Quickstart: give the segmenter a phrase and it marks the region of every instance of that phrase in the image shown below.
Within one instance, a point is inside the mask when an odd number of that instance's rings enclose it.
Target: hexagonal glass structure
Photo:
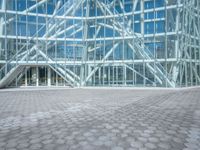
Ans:
[[[15,86],[70,86],[74,87],[87,86],[109,86],[152,87],[183,87],[199,85],[200,81],[200,0],[0,0],[0,87]]]

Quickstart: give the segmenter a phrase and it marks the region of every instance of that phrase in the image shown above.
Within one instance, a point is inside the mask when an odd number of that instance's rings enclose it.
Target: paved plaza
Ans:
[[[105,89],[34,89],[0,90],[0,150],[74,150],[149,150],[153,149],[158,150],[200,150],[200,88],[194,88],[192,89],[180,89],[176,90],[160,89]]]

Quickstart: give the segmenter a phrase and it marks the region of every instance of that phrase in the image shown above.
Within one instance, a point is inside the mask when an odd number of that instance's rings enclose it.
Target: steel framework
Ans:
[[[47,86],[59,85],[76,87],[85,86],[125,86],[158,87],[183,87],[200,85],[200,0],[0,0],[0,88],[11,86],[38,86],[42,85]]]

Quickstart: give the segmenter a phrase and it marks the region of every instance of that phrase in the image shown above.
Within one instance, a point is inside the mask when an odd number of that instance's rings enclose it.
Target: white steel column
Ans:
[[[4,35],[3,34],[4,24],[3,26],[4,19],[4,15],[2,15],[0,19],[0,36]],[[4,10],[5,12],[5,8],[6,4],[5,5],[6,1],[7,0],[2,0],[1,3],[1,10]],[[0,55],[1,57],[2,49],[2,40],[0,40]]]
[[[48,81],[48,86],[51,86],[51,69],[52,68],[48,67],[48,72],[47,76],[48,80],[47,83]]]
[[[84,86],[85,82],[84,83],[85,75],[85,70],[86,68],[84,63],[85,63],[86,60],[87,62],[88,52],[88,42],[86,41],[88,37],[88,28],[89,28],[88,24],[88,20],[87,20],[89,16],[90,10],[90,4],[89,0],[86,0],[86,18],[83,23],[83,40],[85,44],[83,51],[82,61],[81,70],[81,78],[80,82],[81,80],[80,86]]]
[[[145,20],[144,15],[144,0],[141,0],[140,2],[141,16],[141,29],[142,41],[141,46],[144,51],[144,33],[145,35],[144,26],[144,18]],[[145,74],[145,68],[144,59],[143,57],[143,61],[142,65],[143,69],[141,70],[143,70],[143,74]],[[145,86],[146,82],[145,84],[145,80],[143,77],[143,86]]]
[[[173,73],[173,78],[174,82],[177,82],[178,74],[180,73],[179,70],[180,70],[179,67],[180,69],[179,65],[180,67],[179,61],[180,63],[180,56],[181,58],[180,53],[180,49],[179,42],[182,42],[180,41],[179,30],[179,25],[181,24],[180,19],[180,8],[177,7],[177,11],[175,24],[176,24],[175,30],[176,34],[175,49],[175,57],[177,61],[174,65],[172,75]],[[181,3],[180,0],[178,0],[177,6],[178,5],[182,4]]]
[[[36,86],[39,86],[39,70],[37,65],[36,70]]]
[[[87,74],[90,74],[92,70],[90,63],[88,66],[88,70]],[[90,83],[92,83],[92,78],[91,78],[87,81]]]
[[[25,85],[27,88],[28,83],[27,85],[28,82],[27,81],[27,67],[25,67]]]
[[[125,65],[123,65],[124,75],[124,83],[122,84],[127,85],[127,69]]]

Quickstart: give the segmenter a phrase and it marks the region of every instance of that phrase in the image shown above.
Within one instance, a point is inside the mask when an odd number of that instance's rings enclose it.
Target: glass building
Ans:
[[[70,86],[74,87],[91,86],[103,86],[107,87],[111,86],[146,87],[184,87],[200,85],[200,0],[0,0],[0,88],[11,86]]]

